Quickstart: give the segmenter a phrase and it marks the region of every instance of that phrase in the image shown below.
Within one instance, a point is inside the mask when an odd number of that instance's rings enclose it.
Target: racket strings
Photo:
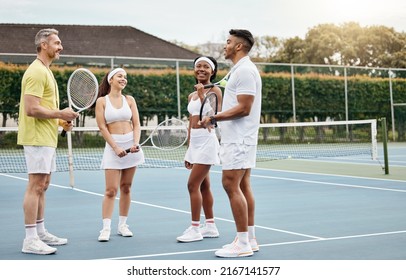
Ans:
[[[203,102],[202,107],[201,116],[212,116],[216,114],[217,114],[217,109],[218,103],[217,97],[215,93],[211,92],[205,98]]]
[[[77,72],[72,78],[69,85],[69,91],[71,99],[72,105],[78,109],[90,107],[93,103],[95,95],[97,95],[98,86],[95,82],[92,76],[85,72]]]
[[[155,129],[152,135],[151,140],[152,144],[157,147],[163,149],[173,149],[182,146],[186,142],[187,138],[187,129],[184,123],[180,121],[175,120],[171,119],[163,123]]]
[[[212,116],[216,114],[217,108],[217,100],[216,96],[212,94],[213,95],[210,95],[206,102],[204,109],[207,112],[204,112],[206,116]]]

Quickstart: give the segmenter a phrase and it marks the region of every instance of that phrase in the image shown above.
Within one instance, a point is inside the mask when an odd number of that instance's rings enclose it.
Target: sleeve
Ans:
[[[238,73],[238,77],[236,85],[236,93],[237,95],[244,94],[251,95],[255,95],[257,91],[256,88],[256,83],[255,74],[251,69],[247,68],[242,68]]]
[[[43,96],[44,91],[45,87],[45,82],[44,77],[45,79],[46,75],[42,75],[41,71],[29,71],[31,72],[27,73],[25,90],[24,93],[25,94],[36,96],[42,98]]]

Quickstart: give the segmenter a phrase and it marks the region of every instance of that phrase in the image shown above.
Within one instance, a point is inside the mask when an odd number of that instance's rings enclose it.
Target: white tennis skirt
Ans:
[[[101,165],[101,169],[125,169],[137,166],[145,162],[144,154],[141,148],[140,148],[139,152],[135,153],[129,153],[125,156],[120,158],[114,151],[110,145],[106,141],[106,144]],[[124,149],[127,149],[133,146],[133,132],[125,134],[121,135],[122,134],[112,134],[112,136],[118,146]]]
[[[185,155],[185,160],[192,164],[220,165],[219,150],[219,143],[214,128],[209,133],[208,129],[191,129],[190,136],[190,141],[188,149]]]

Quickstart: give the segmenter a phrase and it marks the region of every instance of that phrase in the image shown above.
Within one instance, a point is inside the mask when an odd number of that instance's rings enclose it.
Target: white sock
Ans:
[[[238,242],[239,242],[245,245],[249,243],[248,234],[248,232],[237,232]]]
[[[127,216],[119,216],[119,225],[118,223],[119,226],[123,224],[126,224],[127,218]]]
[[[249,239],[253,239],[257,238],[255,236],[255,226],[248,226],[248,235]]]
[[[26,239],[30,239],[35,238],[38,236],[37,231],[36,224],[26,224],[25,227]]]
[[[191,225],[194,227],[199,227],[200,225],[200,221],[191,221]]]
[[[37,233],[40,234],[45,233],[45,230],[44,219],[40,219],[42,220],[38,220],[36,221],[36,225]]]
[[[214,224],[215,222],[214,223],[214,218],[209,218],[211,219],[206,219],[205,222],[207,224]]]
[[[112,219],[106,218],[104,219],[103,220],[103,229],[110,229],[111,227],[111,220]]]

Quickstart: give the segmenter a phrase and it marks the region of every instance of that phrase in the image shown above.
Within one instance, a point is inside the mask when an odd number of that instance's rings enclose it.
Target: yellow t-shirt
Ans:
[[[43,65],[41,61],[35,59],[27,69],[23,76],[19,112],[19,122],[17,144],[22,145],[44,146],[57,147],[58,133],[58,119],[39,119],[27,116],[25,110],[24,95],[28,94],[41,98],[40,105],[51,110],[58,110],[59,106],[59,94],[57,84],[51,71]]]

